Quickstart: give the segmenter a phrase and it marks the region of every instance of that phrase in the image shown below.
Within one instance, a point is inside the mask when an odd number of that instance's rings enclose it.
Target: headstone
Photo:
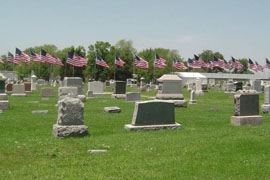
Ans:
[[[130,92],[126,93],[126,101],[140,101],[140,93],[136,92]]]
[[[208,92],[208,84],[201,84],[202,91],[204,92]]]
[[[25,88],[25,92],[28,93],[32,92],[31,87],[31,83],[29,82],[25,82],[24,84]]]
[[[59,87],[58,90],[58,100],[60,100],[67,96],[70,97],[77,98],[78,96],[78,88],[76,87]]]
[[[55,79],[53,82],[53,87],[56,87],[57,83],[57,81]]]
[[[114,93],[112,94],[112,98],[125,98],[126,96],[126,82],[124,81],[115,81],[114,86]]]
[[[31,77],[31,90],[34,91],[36,90],[37,82],[37,77],[33,74]]]
[[[119,107],[115,106],[113,107],[105,107],[104,110],[105,112],[112,113],[120,113],[121,111],[121,109]]]
[[[0,110],[7,109],[8,109],[9,105],[7,93],[6,95],[5,91],[5,82],[7,79],[1,72],[0,75]]]
[[[5,83],[7,79],[1,72],[0,75],[0,94],[3,93],[5,93]]]
[[[261,107],[262,112],[265,113],[270,113],[270,85],[266,85],[264,89],[264,103]]]
[[[189,104],[196,104],[195,96],[195,92],[193,89],[190,94],[190,99]]]
[[[82,80],[80,77],[65,77],[64,80],[64,86],[67,87],[77,87],[78,89],[78,95],[83,95],[82,88],[83,87]]]
[[[252,92],[252,93],[248,91],[241,91],[240,89],[239,93],[234,95],[234,107],[235,105],[234,112],[234,116],[231,117],[231,122],[232,124],[237,126],[248,125],[261,125],[262,123],[262,116],[259,115],[259,95]]]
[[[146,91],[146,89],[147,89],[145,85],[146,85],[145,80],[144,76],[143,78],[142,76],[140,79],[140,91]]]
[[[48,110],[34,110],[36,111],[32,111],[32,114],[48,114]]]
[[[58,114],[57,123],[53,125],[53,133],[55,137],[61,138],[71,136],[83,136],[88,134],[88,127],[83,124],[84,117],[83,108],[84,110],[84,105],[80,99],[76,98],[66,97],[64,98],[58,102]]]
[[[13,90],[13,84],[10,84],[10,83],[6,85],[6,93],[11,94]]]
[[[228,82],[226,84],[225,93],[231,93],[235,92],[235,86],[233,82],[233,80],[228,80]]]
[[[88,82],[88,91],[92,91],[94,95],[104,94],[104,90],[103,92],[104,87],[103,83],[99,81],[91,81],[93,82]]]
[[[155,100],[150,101],[136,102],[135,105],[132,122],[133,123],[125,125],[125,129],[128,130],[152,130],[165,129],[169,128],[172,129],[176,129],[180,128],[181,125],[175,122],[175,119],[174,104],[170,102]]]
[[[93,91],[88,90],[86,95],[86,99],[90,99],[94,98],[93,93]]]
[[[209,83],[210,87],[215,87],[215,79],[209,79]]]
[[[43,97],[53,97],[54,96],[53,89],[54,88],[48,87],[43,87],[45,88],[41,88],[40,91],[40,96]]]
[[[13,89],[11,97],[12,96],[26,96],[25,89],[25,85],[23,84],[13,84]]]
[[[200,79],[201,78],[196,78],[196,87],[195,94],[199,96],[200,96],[204,94],[202,90],[202,83]]]
[[[253,88],[251,89],[258,91],[256,92],[261,92],[262,91],[261,86],[261,81],[259,80],[253,80],[252,83],[251,87]]]

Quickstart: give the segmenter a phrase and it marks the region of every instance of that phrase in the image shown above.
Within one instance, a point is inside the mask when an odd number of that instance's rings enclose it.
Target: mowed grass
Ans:
[[[109,95],[97,97],[86,102],[84,108],[84,122],[89,128],[90,135],[85,137],[58,139],[53,136],[52,127],[57,118],[57,110],[55,106],[58,97],[43,99],[39,96],[39,90],[25,97],[13,97],[9,96],[10,108],[0,115],[0,179],[71,179],[142,180],[204,179],[270,179],[270,115],[263,115],[264,122],[262,126],[251,126],[235,127],[230,124],[230,118],[233,114],[233,99],[221,91],[210,91],[203,96],[197,97],[197,104],[190,105],[186,108],[175,108],[176,122],[182,124],[181,130],[171,130],[136,132],[129,132],[124,129],[124,125],[131,123],[134,108],[134,104],[121,99],[111,99]],[[119,106],[123,111],[118,114],[109,114],[103,111],[104,106]],[[100,154],[87,154],[88,149],[107,149],[108,153]],[[50,110],[47,115],[31,114],[31,110],[46,110]],[[142,93],[144,99],[154,96],[156,92]],[[185,99],[189,100],[189,93],[183,89]],[[263,95],[261,94],[259,103],[263,104]],[[40,101],[37,104],[31,101]],[[213,107],[218,110],[213,112]]]

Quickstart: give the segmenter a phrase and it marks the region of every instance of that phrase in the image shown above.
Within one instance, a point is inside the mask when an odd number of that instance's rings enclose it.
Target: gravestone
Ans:
[[[54,88],[48,87],[43,87],[45,88],[41,88],[40,91],[40,96],[43,97],[53,97],[54,96],[53,89]]]
[[[88,134],[88,127],[83,124],[84,116],[84,111],[83,113],[84,105],[81,100],[77,98],[66,97],[64,98],[58,102],[58,114],[57,123],[53,125],[53,133],[55,137],[60,138],[72,136],[83,136]]]
[[[26,93],[31,93],[32,92],[31,87],[31,83],[29,82],[24,82],[25,90]]]
[[[194,83],[192,82],[188,82],[187,89],[189,92],[193,90]]]
[[[59,87],[58,90],[58,100],[62,100],[63,98],[67,96],[70,97],[77,98],[78,96],[78,88],[76,87]]]
[[[37,76],[34,75],[34,73],[31,77],[31,90],[34,91],[36,90],[37,82]]]
[[[105,112],[112,113],[120,113],[121,111],[121,109],[119,107],[115,106],[113,107],[105,107],[104,110]]]
[[[209,83],[210,87],[215,87],[215,79],[209,79]]]
[[[13,90],[11,96],[26,96],[25,89],[25,85],[23,84],[13,84]]]
[[[264,89],[264,104],[262,104],[261,109],[263,113],[270,113],[270,85],[266,85]]]
[[[146,91],[147,88],[146,87],[145,79],[146,78],[142,77],[140,79],[140,91]]]
[[[86,96],[87,99],[93,99],[94,98],[93,93],[93,91],[88,90]]]
[[[115,81],[114,86],[114,93],[112,94],[112,98],[126,98],[126,82],[124,81]]]
[[[233,82],[233,80],[228,80],[227,84],[226,82],[225,93],[231,93],[235,92],[235,86]]]
[[[5,82],[7,79],[1,72],[0,75],[0,110],[7,109],[8,109],[9,105],[7,93],[6,95],[5,91]]]
[[[64,87],[77,87],[78,89],[78,95],[83,95],[82,88],[83,87],[82,80],[80,77],[65,77],[64,80]]]
[[[196,87],[195,94],[199,96],[203,95],[204,93],[202,90],[202,83],[200,78],[196,78]]]
[[[181,125],[175,122],[175,118],[174,105],[173,103],[164,101],[156,100],[152,100],[150,101],[136,102],[135,105],[132,122],[133,123],[125,125],[125,129],[128,130],[148,130],[171,129],[179,129]]]
[[[105,94],[103,90],[104,88],[104,86],[102,82],[98,81],[90,81],[92,82],[88,82],[88,91],[92,91],[94,95],[100,95]]]
[[[208,84],[203,84],[202,82],[201,87],[203,92],[208,92]]]
[[[252,89],[258,91],[256,92],[261,92],[262,91],[261,86],[261,80],[253,80],[251,85]]]
[[[195,96],[195,92],[193,89],[190,94],[190,99],[189,104],[196,104]]]
[[[6,85],[6,93],[11,94],[13,90],[13,84],[10,84],[10,83]]]
[[[140,101],[140,93],[136,92],[130,92],[126,93],[126,101]]]
[[[187,107],[187,101],[185,100],[181,90],[182,86],[182,79],[176,75],[169,74],[165,74],[158,79],[159,85],[159,89],[156,95],[156,99],[165,100],[170,100],[174,102],[175,106],[180,107]]]
[[[256,93],[248,91],[241,91],[240,89],[239,93],[234,95],[234,107],[235,105],[234,112],[234,116],[231,117],[231,122],[232,124],[237,126],[248,125],[261,125],[262,123],[262,116],[259,115],[259,95]]]

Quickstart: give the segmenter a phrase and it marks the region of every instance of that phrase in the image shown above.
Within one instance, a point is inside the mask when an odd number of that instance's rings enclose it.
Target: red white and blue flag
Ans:
[[[260,65],[256,60],[255,63],[257,67],[258,71],[262,71],[263,73],[264,67]]]
[[[149,66],[147,61],[136,55],[135,54],[135,59],[134,63],[135,67],[142,69],[148,69]]]
[[[248,62],[249,62],[249,68],[248,66],[249,69],[254,71],[257,72],[258,72],[258,68],[250,58]]]
[[[109,68],[108,64],[99,56],[96,56],[96,62],[95,60],[96,64],[97,65],[101,66],[105,68]]]
[[[20,61],[24,63],[29,64],[30,62],[30,58],[27,54],[20,50],[21,49],[16,48],[15,53],[15,60]]]
[[[160,56],[156,53],[155,55],[154,66],[155,68],[164,69],[166,66],[166,59],[164,59],[164,58]]]
[[[41,58],[39,54],[36,54],[32,49],[30,52],[30,59],[35,62],[40,62],[41,60]]]
[[[194,57],[196,66],[203,68],[208,68],[207,63],[206,63],[200,58],[198,58],[200,57],[194,54]]]
[[[75,54],[71,52],[68,52],[67,59],[66,63],[72,66],[77,67],[82,67],[87,66],[88,59],[86,58],[84,58]]]
[[[176,56],[173,61],[173,68],[180,70],[184,70],[188,68],[184,65],[184,63],[180,61]]]
[[[8,51],[7,61],[17,65],[20,63],[15,59],[13,54],[9,52]]]
[[[218,58],[214,56],[213,67],[219,67],[217,68],[225,69],[225,62],[221,59]]]
[[[41,56],[40,54],[41,58],[41,62],[51,64],[56,64],[56,60],[55,57],[54,57],[45,51],[46,50],[41,49]]]
[[[212,70],[213,68],[213,62],[209,60],[208,60],[207,64],[207,68]]]
[[[224,69],[230,70],[231,68],[231,64],[229,64],[225,59],[224,62]]]
[[[116,55],[115,58],[115,65],[122,67],[124,66],[125,62],[126,61],[124,61],[119,57]]]
[[[238,70],[242,70],[243,68],[243,64],[242,64],[237,60],[233,57],[232,58],[232,67]]]
[[[200,69],[201,67],[199,64],[199,62],[198,64],[196,60],[193,60],[189,58],[188,61],[188,66],[194,69]]]

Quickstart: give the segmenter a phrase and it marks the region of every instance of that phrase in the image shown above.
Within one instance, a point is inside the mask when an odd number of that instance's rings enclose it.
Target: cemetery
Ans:
[[[33,74],[29,82],[11,83],[5,76],[0,75],[0,144],[1,159],[0,179],[57,179],[82,179],[79,177],[89,177],[89,179],[214,179],[255,179],[266,179],[270,178],[269,168],[270,144],[268,143],[270,134],[269,89],[268,80],[261,88],[259,80],[248,81],[236,79],[210,79],[201,81],[199,78],[183,81],[181,77],[176,75],[165,75],[159,79],[159,88],[148,91],[143,90],[145,86],[151,86],[144,82],[138,86],[131,86],[124,81],[115,81],[112,86],[106,86],[104,82],[98,81],[84,82],[80,77],[65,77],[61,83],[50,83],[37,79]],[[243,84],[251,84],[250,89],[245,90],[239,87],[239,81]],[[175,101],[185,101],[185,109],[175,105]],[[202,92],[202,82],[207,85],[207,91]],[[224,90],[221,86],[216,87],[217,82],[221,85],[224,81]],[[12,84],[13,89],[8,88]]]

